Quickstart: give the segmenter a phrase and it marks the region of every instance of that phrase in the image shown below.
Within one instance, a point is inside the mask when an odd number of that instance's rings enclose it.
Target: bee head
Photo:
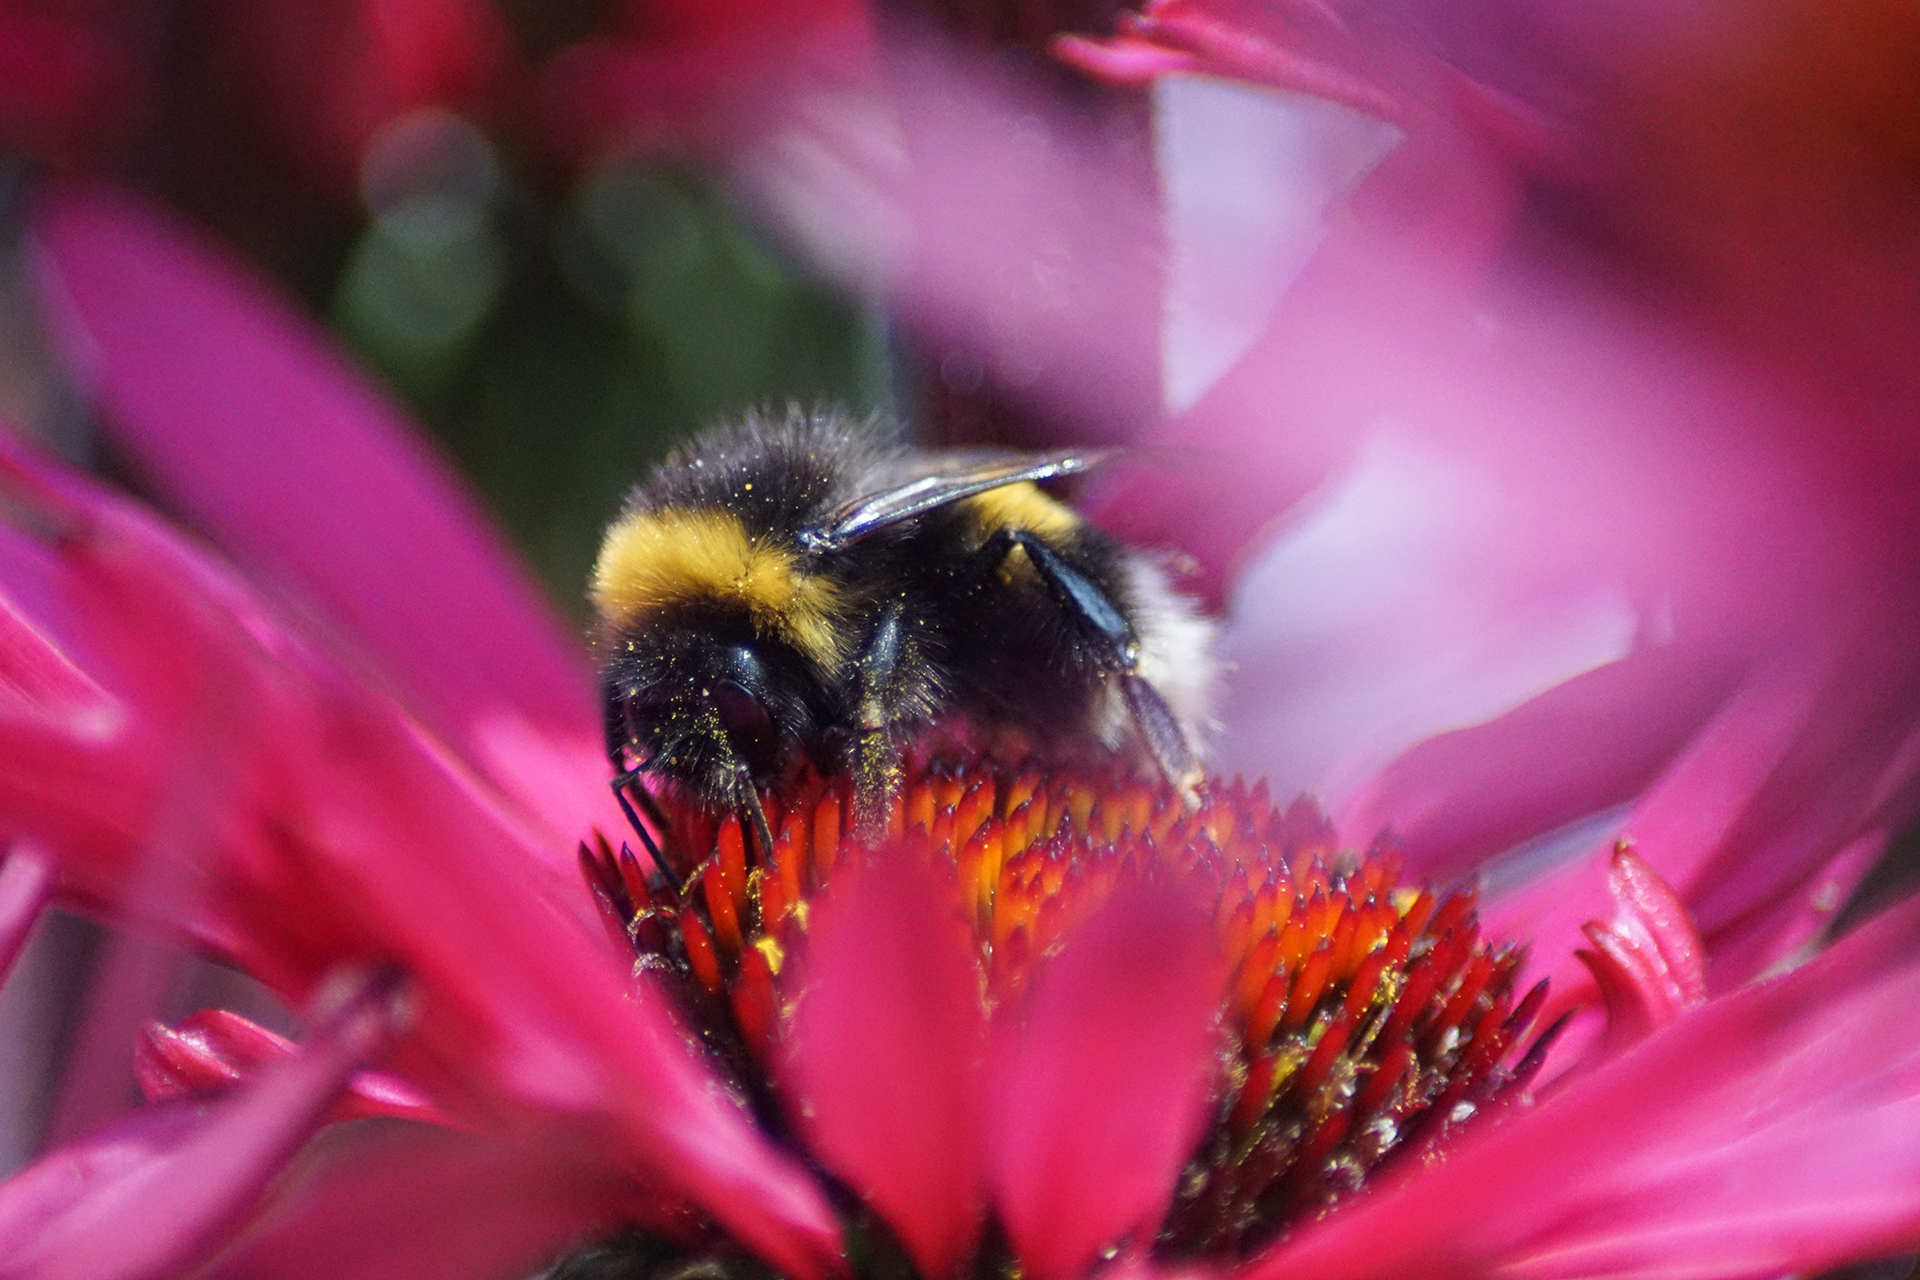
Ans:
[[[610,748],[624,748],[640,769],[689,790],[705,803],[732,806],[742,801],[748,785],[765,785],[796,757],[818,718],[812,679],[803,660],[779,640],[756,634],[749,621],[701,614],[656,621],[616,637],[604,677]]]

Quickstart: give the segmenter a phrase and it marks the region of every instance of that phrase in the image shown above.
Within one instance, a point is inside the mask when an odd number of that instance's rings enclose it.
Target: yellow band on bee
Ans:
[[[1080,517],[1068,507],[1045,494],[1035,484],[1023,482],[988,490],[967,500],[970,512],[985,536],[1005,527],[1028,531],[1045,536],[1061,537],[1071,533],[1080,526]]]
[[[732,513],[716,510],[630,511],[609,527],[593,572],[590,594],[602,619],[621,630],[648,615],[676,605],[702,600],[736,601],[745,606],[757,631],[778,636],[823,666],[839,663],[844,641],[834,621],[839,592],[832,580],[802,571],[793,550],[752,538]]]

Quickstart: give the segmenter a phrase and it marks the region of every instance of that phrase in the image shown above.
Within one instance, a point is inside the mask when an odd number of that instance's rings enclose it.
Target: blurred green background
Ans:
[[[362,177],[367,219],[346,247],[325,301],[337,331],[430,426],[486,497],[562,609],[584,618],[583,586],[602,530],[645,467],[689,434],[748,407],[833,403],[859,414],[893,411],[887,337],[883,320],[807,276],[726,199],[716,184],[689,169],[625,160],[588,174],[556,199],[505,166],[483,135],[454,116],[427,111],[394,124],[370,147]]]

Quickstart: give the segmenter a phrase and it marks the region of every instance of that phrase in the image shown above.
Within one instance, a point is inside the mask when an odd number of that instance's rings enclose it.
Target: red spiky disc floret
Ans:
[[[1184,1171],[1154,1247],[1163,1258],[1239,1258],[1275,1237],[1293,1219],[1355,1189],[1391,1155],[1420,1147],[1528,1074],[1540,1052],[1517,1053],[1545,994],[1544,985],[1515,1001],[1516,949],[1489,947],[1479,934],[1473,895],[1400,887],[1398,855],[1383,840],[1363,857],[1339,850],[1332,824],[1304,797],[1277,809],[1263,784],[1209,784],[1191,811],[1170,788],[1120,775],[1022,771],[937,758],[911,767],[888,824],[888,843],[950,865],[983,973],[982,996],[992,1006],[1021,993],[1034,966],[1125,878],[1202,886],[1214,896],[1215,935],[1230,961],[1218,1103],[1205,1139]],[[773,1130],[784,1131],[767,1073],[783,1031],[782,968],[806,935],[810,902],[851,862],[870,855],[849,833],[851,803],[845,782],[812,777],[764,800],[775,848],[756,864],[737,819],[671,807],[670,848],[706,851],[676,893],[627,849],[581,846],[583,864],[610,921],[633,945],[637,966],[674,986],[711,1055]]]

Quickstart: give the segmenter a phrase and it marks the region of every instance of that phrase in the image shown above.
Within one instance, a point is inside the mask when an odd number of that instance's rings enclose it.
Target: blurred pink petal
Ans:
[[[955,892],[931,883],[931,869],[903,858],[837,884],[810,918],[802,975],[792,980],[801,995],[789,1034],[791,1107],[812,1151],[881,1213],[905,1242],[924,1275],[940,1279],[953,1275],[968,1256],[985,1215],[979,1131],[985,1038],[980,972],[954,909]]]
[[[117,711],[111,698],[61,649],[63,638],[50,635],[45,624],[29,617],[29,609],[44,619],[52,612],[46,594],[53,568],[38,545],[0,533],[0,550],[8,563],[8,599],[0,599],[0,715],[11,722],[57,724],[74,735],[103,735],[116,727]]]
[[[6,852],[4,866],[0,866],[0,978],[10,972],[34,925],[38,920],[51,895],[53,884],[52,859],[29,842],[19,842]]]
[[[1257,579],[1258,568],[1382,437],[1406,437],[1483,483],[1488,505],[1448,547],[1449,578],[1367,616],[1276,646],[1255,622],[1229,632],[1239,665],[1225,765],[1336,793],[1358,825],[1410,824],[1418,862],[1457,871],[1566,824],[1638,798],[1623,832],[1686,898],[1711,946],[1745,958],[1715,979],[1734,983],[1767,963],[1768,948],[1809,932],[1781,904],[1814,902],[1811,886],[1867,832],[1900,826],[1920,809],[1909,727],[1920,701],[1920,602],[1900,564],[1913,536],[1910,496],[1920,476],[1900,410],[1915,392],[1871,325],[1877,298],[1900,333],[1914,309],[1874,264],[1845,258],[1819,284],[1823,333],[1858,335],[1859,352],[1770,330],[1761,348],[1742,324],[1809,324],[1770,294],[1772,312],[1709,318],[1622,286],[1619,273],[1575,271],[1583,225],[1538,207],[1537,183],[1593,184],[1618,175],[1578,149],[1614,128],[1637,147],[1668,143],[1627,89],[1658,87],[1663,62],[1635,64],[1668,37],[1714,77],[1724,29],[1628,35],[1621,12],[1545,16],[1475,32],[1441,8],[1402,28],[1368,6],[1194,4],[1157,5],[1144,23],[1186,54],[1267,44],[1361,76],[1395,101],[1406,139],[1329,212],[1327,232],[1239,363],[1145,443],[1202,460],[1185,475],[1159,470],[1103,494],[1104,518],[1140,541],[1194,551],[1212,587]],[[920,326],[1018,354],[1033,376],[1025,392],[1075,422],[1113,423],[1099,407],[1115,376],[1133,376],[1115,332],[1129,304],[1118,285],[1158,219],[1074,131],[957,63],[925,55],[927,100],[800,106],[789,131],[746,160],[749,183],[853,278],[878,282]],[[1023,272],[1024,218],[1044,218],[1057,189],[1097,213],[1074,228],[1107,247],[1103,323],[1050,323],[1075,314]],[[1540,952],[1565,957],[1606,902],[1603,840],[1591,868],[1553,894],[1553,919],[1517,903],[1510,918],[1540,923]],[[1613,600],[1629,647],[1572,649],[1549,664],[1570,606]],[[1041,160],[1004,143],[989,124],[1008,101],[1046,122]],[[1479,610],[1498,623],[1436,655],[1434,619]],[[1281,728],[1319,755],[1274,758]],[[1273,597],[1271,617],[1313,608],[1318,598]],[[1862,16],[1834,38],[1866,40],[1877,20]],[[1303,710],[1346,707],[1346,721],[1306,722]],[[1522,234],[1544,217],[1555,235],[1545,249]],[[1430,676],[1380,693],[1409,663]],[[1482,84],[1446,60],[1471,49]],[[1579,40],[1594,40],[1602,72],[1581,62]],[[1632,201],[1632,186],[1602,186],[1595,198]],[[1515,653],[1534,661],[1530,682],[1515,683]],[[1349,581],[1392,565],[1348,562]],[[1369,787],[1358,764],[1389,771]]]
[[[503,1106],[607,1114],[605,1159],[654,1165],[781,1265],[810,1276],[834,1250],[835,1228],[813,1185],[763,1141],[732,1102],[713,1094],[666,1010],[619,971],[565,858],[552,860],[409,721],[292,637],[224,568],[126,504],[13,448],[7,462],[15,483],[71,531],[62,546],[64,600],[101,659],[100,681],[123,701],[127,728],[103,738],[74,738],[63,725],[1,726],[21,760],[46,768],[0,775],[5,812],[56,846],[63,893],[181,931],[298,1002],[330,966],[375,955],[404,964],[417,985],[419,1026],[399,1064],[452,1108],[491,1118]]]
[[[1176,3],[1154,3],[1122,19],[1122,36],[1106,41],[1067,37],[1056,42],[1056,50],[1068,61],[1096,75],[1131,84],[1142,82],[1148,75],[1187,72],[1255,82],[1346,105],[1385,120],[1396,120],[1407,114],[1403,102],[1359,72],[1340,63],[1357,59],[1300,54],[1249,29],[1247,23],[1208,17],[1205,6]],[[1314,14],[1310,5],[1291,6],[1295,15],[1310,15],[1319,35],[1352,36],[1327,7]],[[1233,16],[1258,21],[1263,11],[1249,5]]]
[[[1801,884],[1740,918],[1738,929],[1717,933],[1709,950],[1709,989],[1724,990],[1797,961],[1830,942],[1833,929],[1843,922],[1843,910],[1853,910],[1855,894],[1865,889],[1867,880],[1886,854],[1893,852],[1887,828],[1873,828],[1835,854]]]
[[[1707,995],[1703,948],[1679,896],[1624,844],[1616,848],[1609,871],[1609,885],[1618,905],[1611,919],[1590,921],[1583,928],[1593,949],[1575,953],[1595,979],[1605,1003],[1609,1052],[1616,1052],[1675,1020],[1685,1009],[1702,1003]]]
[[[220,1280],[458,1280],[535,1274],[559,1250],[623,1221],[661,1227],[667,1216],[657,1200],[637,1194],[630,1184],[577,1159],[577,1136],[561,1130],[485,1140],[437,1129],[395,1125],[332,1130],[311,1148],[299,1182],[206,1274]]]
[[[270,1063],[297,1054],[298,1044],[224,1009],[195,1012],[174,1028],[149,1020],[135,1041],[134,1075],[149,1103],[221,1092],[247,1079]],[[340,1105],[329,1118],[339,1120],[382,1116],[439,1124],[452,1124],[452,1119],[401,1080],[383,1073],[364,1071],[354,1074]]]
[[[45,192],[35,211],[38,297],[70,369],[94,400],[111,437],[188,518],[309,610],[324,637],[374,665],[383,684],[548,824],[557,847],[568,848],[588,826],[621,821],[603,787],[588,785],[604,767],[594,739],[598,715],[585,656],[411,423],[335,351],[315,326],[207,242],[134,196],[98,186],[64,186]]]
[[[1898,807],[1872,803],[1871,787],[1889,763],[1890,743],[1865,731],[1840,754],[1836,748],[1833,668],[1803,655],[1747,677],[1622,821],[1621,832],[1683,897],[1713,956],[1708,975],[1714,990],[1724,990],[1768,968],[1820,926],[1870,864],[1865,855],[1834,861],[1912,804],[1909,781],[1889,797]],[[1577,929],[1603,911],[1607,892],[1601,853],[1558,871],[1490,908],[1489,919],[1515,936],[1531,936],[1547,956],[1568,954]],[[1563,999],[1583,986],[1570,971],[1555,976]]]
[[[1024,1267],[1041,1280],[1076,1280],[1105,1249],[1137,1233],[1143,1248],[1173,1195],[1175,1175],[1190,1155],[1206,1116],[1218,1064],[1213,1050],[1225,969],[1206,920],[1183,901],[1179,888],[1123,887],[1082,926],[1058,956],[1039,971],[1025,1004],[1003,1010],[995,1023],[988,1098],[989,1174],[995,1206]]]
[[[1912,944],[1920,907],[1910,903],[1859,931],[1798,971],[1693,1009],[1640,1045],[1536,1106],[1459,1141],[1447,1154],[1439,1177],[1411,1168],[1281,1247],[1254,1269],[1250,1280],[1498,1274],[1541,1280],[1578,1277],[1721,1277],[1818,1271],[1843,1261],[1910,1250],[1920,1241],[1920,1204],[1910,1192],[1920,1177],[1920,1038],[1910,1013],[1920,995],[1920,960]]]
[[[826,268],[890,300],[927,350],[953,360],[944,376],[963,382],[989,376],[1087,440],[1124,440],[1157,412],[1160,379],[1152,357],[1159,309],[1157,265],[1164,251],[1151,177],[1137,155],[1026,85],[923,39],[898,38],[885,47],[884,75],[826,92],[796,92],[784,118],[732,161],[745,188]],[[879,84],[911,84],[914,92],[886,97]]]
[[[1111,83],[1132,86],[1143,86],[1164,75],[1198,70],[1200,61],[1190,54],[1149,41],[1121,36],[1100,40],[1066,34],[1057,38],[1054,47],[1063,60]]]
[[[181,1272],[205,1257],[254,1205],[266,1184],[322,1121],[354,1070],[390,1042],[397,1028],[396,980],[389,974],[357,979],[338,1011],[323,1023],[300,1054],[285,1059],[232,1099],[209,1107],[157,1108],[75,1148],[59,1149],[0,1186],[0,1257],[11,1274],[108,1280]]]
[[[1441,880],[1462,874],[1490,853],[1515,846],[1530,836],[1630,801],[1655,780],[1706,722],[1730,688],[1731,676],[1716,663],[1691,661],[1669,649],[1648,649],[1567,680],[1492,721],[1427,738],[1381,770],[1340,810],[1340,823],[1352,832],[1392,828],[1403,842],[1412,865]],[[1539,759],[1543,742],[1555,747],[1545,761]]]

